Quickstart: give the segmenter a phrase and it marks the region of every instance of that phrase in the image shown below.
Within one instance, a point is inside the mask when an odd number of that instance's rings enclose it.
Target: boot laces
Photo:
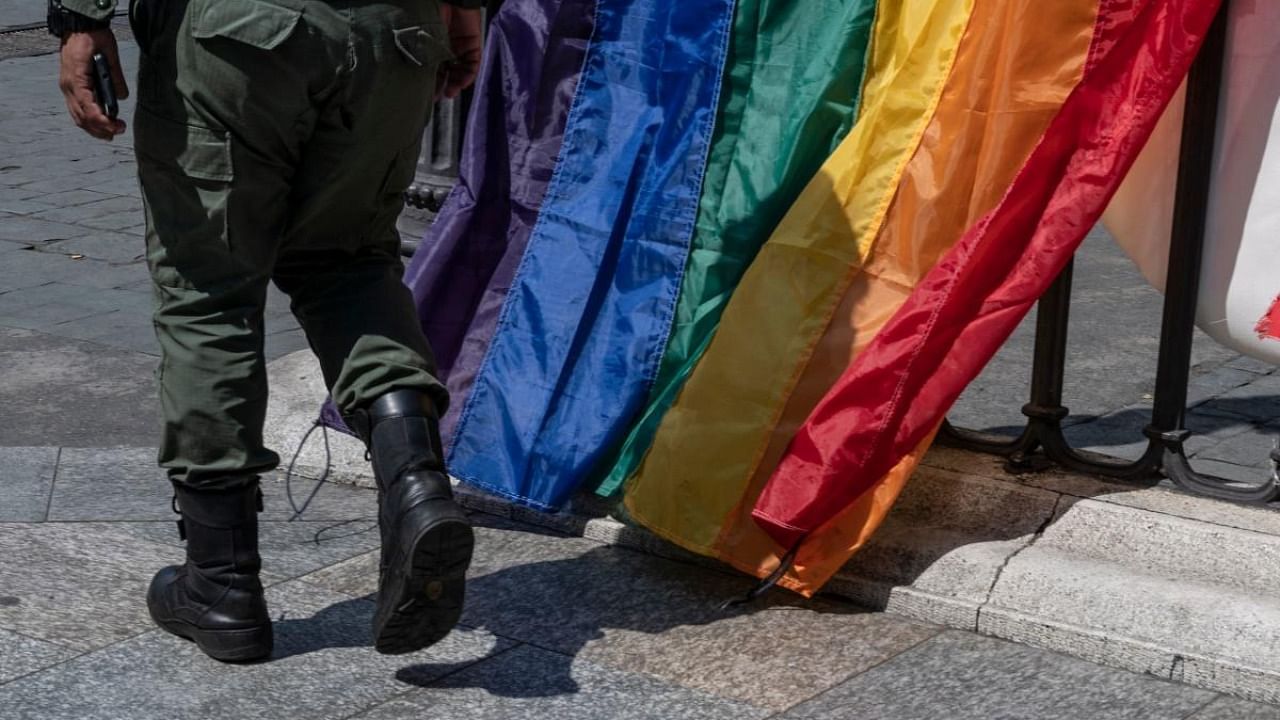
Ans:
[[[288,522],[296,521],[303,515],[324,485],[329,482],[329,478],[331,467],[331,451],[328,436],[328,428],[323,424],[322,419],[317,418],[301,439],[294,453],[286,470],[284,479],[287,499],[293,512]],[[325,456],[324,469],[306,498],[300,506],[296,503],[292,490],[292,484],[296,464],[308,441],[317,428],[321,431]]]

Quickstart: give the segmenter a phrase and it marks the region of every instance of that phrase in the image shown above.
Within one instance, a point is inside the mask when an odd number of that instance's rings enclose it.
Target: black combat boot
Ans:
[[[179,526],[186,540],[187,561],[182,565],[163,568],[153,579],[148,594],[148,606],[153,620],[168,632],[193,641],[208,655],[218,660],[230,662],[255,660],[269,656],[273,646],[272,629],[259,576],[261,561],[258,551],[258,515],[261,497],[256,481],[252,486],[232,490],[200,491],[176,487],[177,507],[182,516]]]
[[[373,628],[376,649],[383,654],[399,654],[418,650],[442,640],[460,620],[465,592],[465,573],[470,563],[474,542],[470,521],[453,500],[452,489],[444,467],[435,408],[427,395],[415,390],[395,390],[380,397],[371,406],[347,419],[369,447],[379,492],[379,520],[382,542],[379,590]]]

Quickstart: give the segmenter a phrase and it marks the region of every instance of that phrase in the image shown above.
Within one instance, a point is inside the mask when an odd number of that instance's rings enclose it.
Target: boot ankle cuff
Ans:
[[[175,485],[175,495],[178,508],[184,518],[204,526],[214,528],[229,528],[256,520],[256,515],[263,509],[262,494],[259,484],[256,479],[251,485],[233,489],[205,490],[195,489],[180,485]]]
[[[388,392],[380,396],[366,407],[343,415],[343,420],[367,445],[371,444],[374,427],[384,421],[399,418],[423,418],[433,423],[439,419],[436,404],[427,393],[414,389],[401,389]]]

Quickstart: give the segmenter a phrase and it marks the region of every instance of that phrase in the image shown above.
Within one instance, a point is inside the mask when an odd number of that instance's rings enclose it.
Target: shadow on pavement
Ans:
[[[804,599],[781,591],[749,605],[722,608],[724,601],[743,596],[755,581],[712,569],[653,557],[622,548],[599,546],[574,556],[502,566],[468,580],[467,610],[459,628],[482,630],[547,650],[533,677],[512,677],[506,673],[459,672],[473,663],[427,663],[404,666],[395,678],[410,685],[437,688],[477,687],[497,696],[522,698],[567,695],[580,691],[571,671],[576,656],[593,641],[635,634],[657,636],[683,626],[701,626],[749,615],[771,608],[794,607],[816,612],[861,614],[869,611],[852,606]],[[276,622],[276,660],[335,647],[371,646],[370,625],[373,609],[372,597],[338,602],[308,618],[286,619]],[[625,637],[607,650],[616,653],[621,644],[642,655],[647,638]],[[516,529],[504,520],[476,514],[477,525]],[[519,526],[519,532],[569,538],[540,529]],[[740,626],[725,632],[742,632]]]

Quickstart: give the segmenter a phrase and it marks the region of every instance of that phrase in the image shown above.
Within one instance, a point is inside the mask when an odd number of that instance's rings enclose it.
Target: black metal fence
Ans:
[[[464,97],[452,99],[444,99],[436,104],[431,121],[426,129],[414,181],[406,194],[406,202],[413,207],[437,212],[445,198],[457,180],[462,136]]]
[[[432,118],[425,131],[424,139],[414,182],[406,193],[406,201],[412,207],[436,212],[458,179],[460,153],[465,120],[472,96],[472,90],[467,90],[457,98],[440,100],[434,108]],[[488,0],[484,9],[486,21],[494,16],[504,0]],[[407,243],[409,250],[416,246],[416,242]]]
[[[1131,462],[1106,459],[1076,451],[1065,439],[1062,422],[1069,415],[1062,398],[1072,284],[1072,265],[1068,266],[1039,302],[1030,397],[1022,412],[1029,419],[1020,437],[1010,440],[945,425],[940,441],[967,449],[1007,456],[1013,469],[1026,470],[1052,463],[1078,471],[1131,481],[1154,481],[1164,477],[1183,490],[1228,500],[1256,503],[1268,502],[1280,496],[1280,480],[1276,471],[1252,484],[1197,473],[1192,467],[1183,445],[1191,434],[1185,425],[1193,339],[1211,181],[1221,81],[1226,47],[1227,6],[1225,1],[1188,78],[1171,243],[1151,423],[1143,430],[1149,445],[1141,458]],[[1280,449],[1270,453],[1274,466],[1280,467]]]

